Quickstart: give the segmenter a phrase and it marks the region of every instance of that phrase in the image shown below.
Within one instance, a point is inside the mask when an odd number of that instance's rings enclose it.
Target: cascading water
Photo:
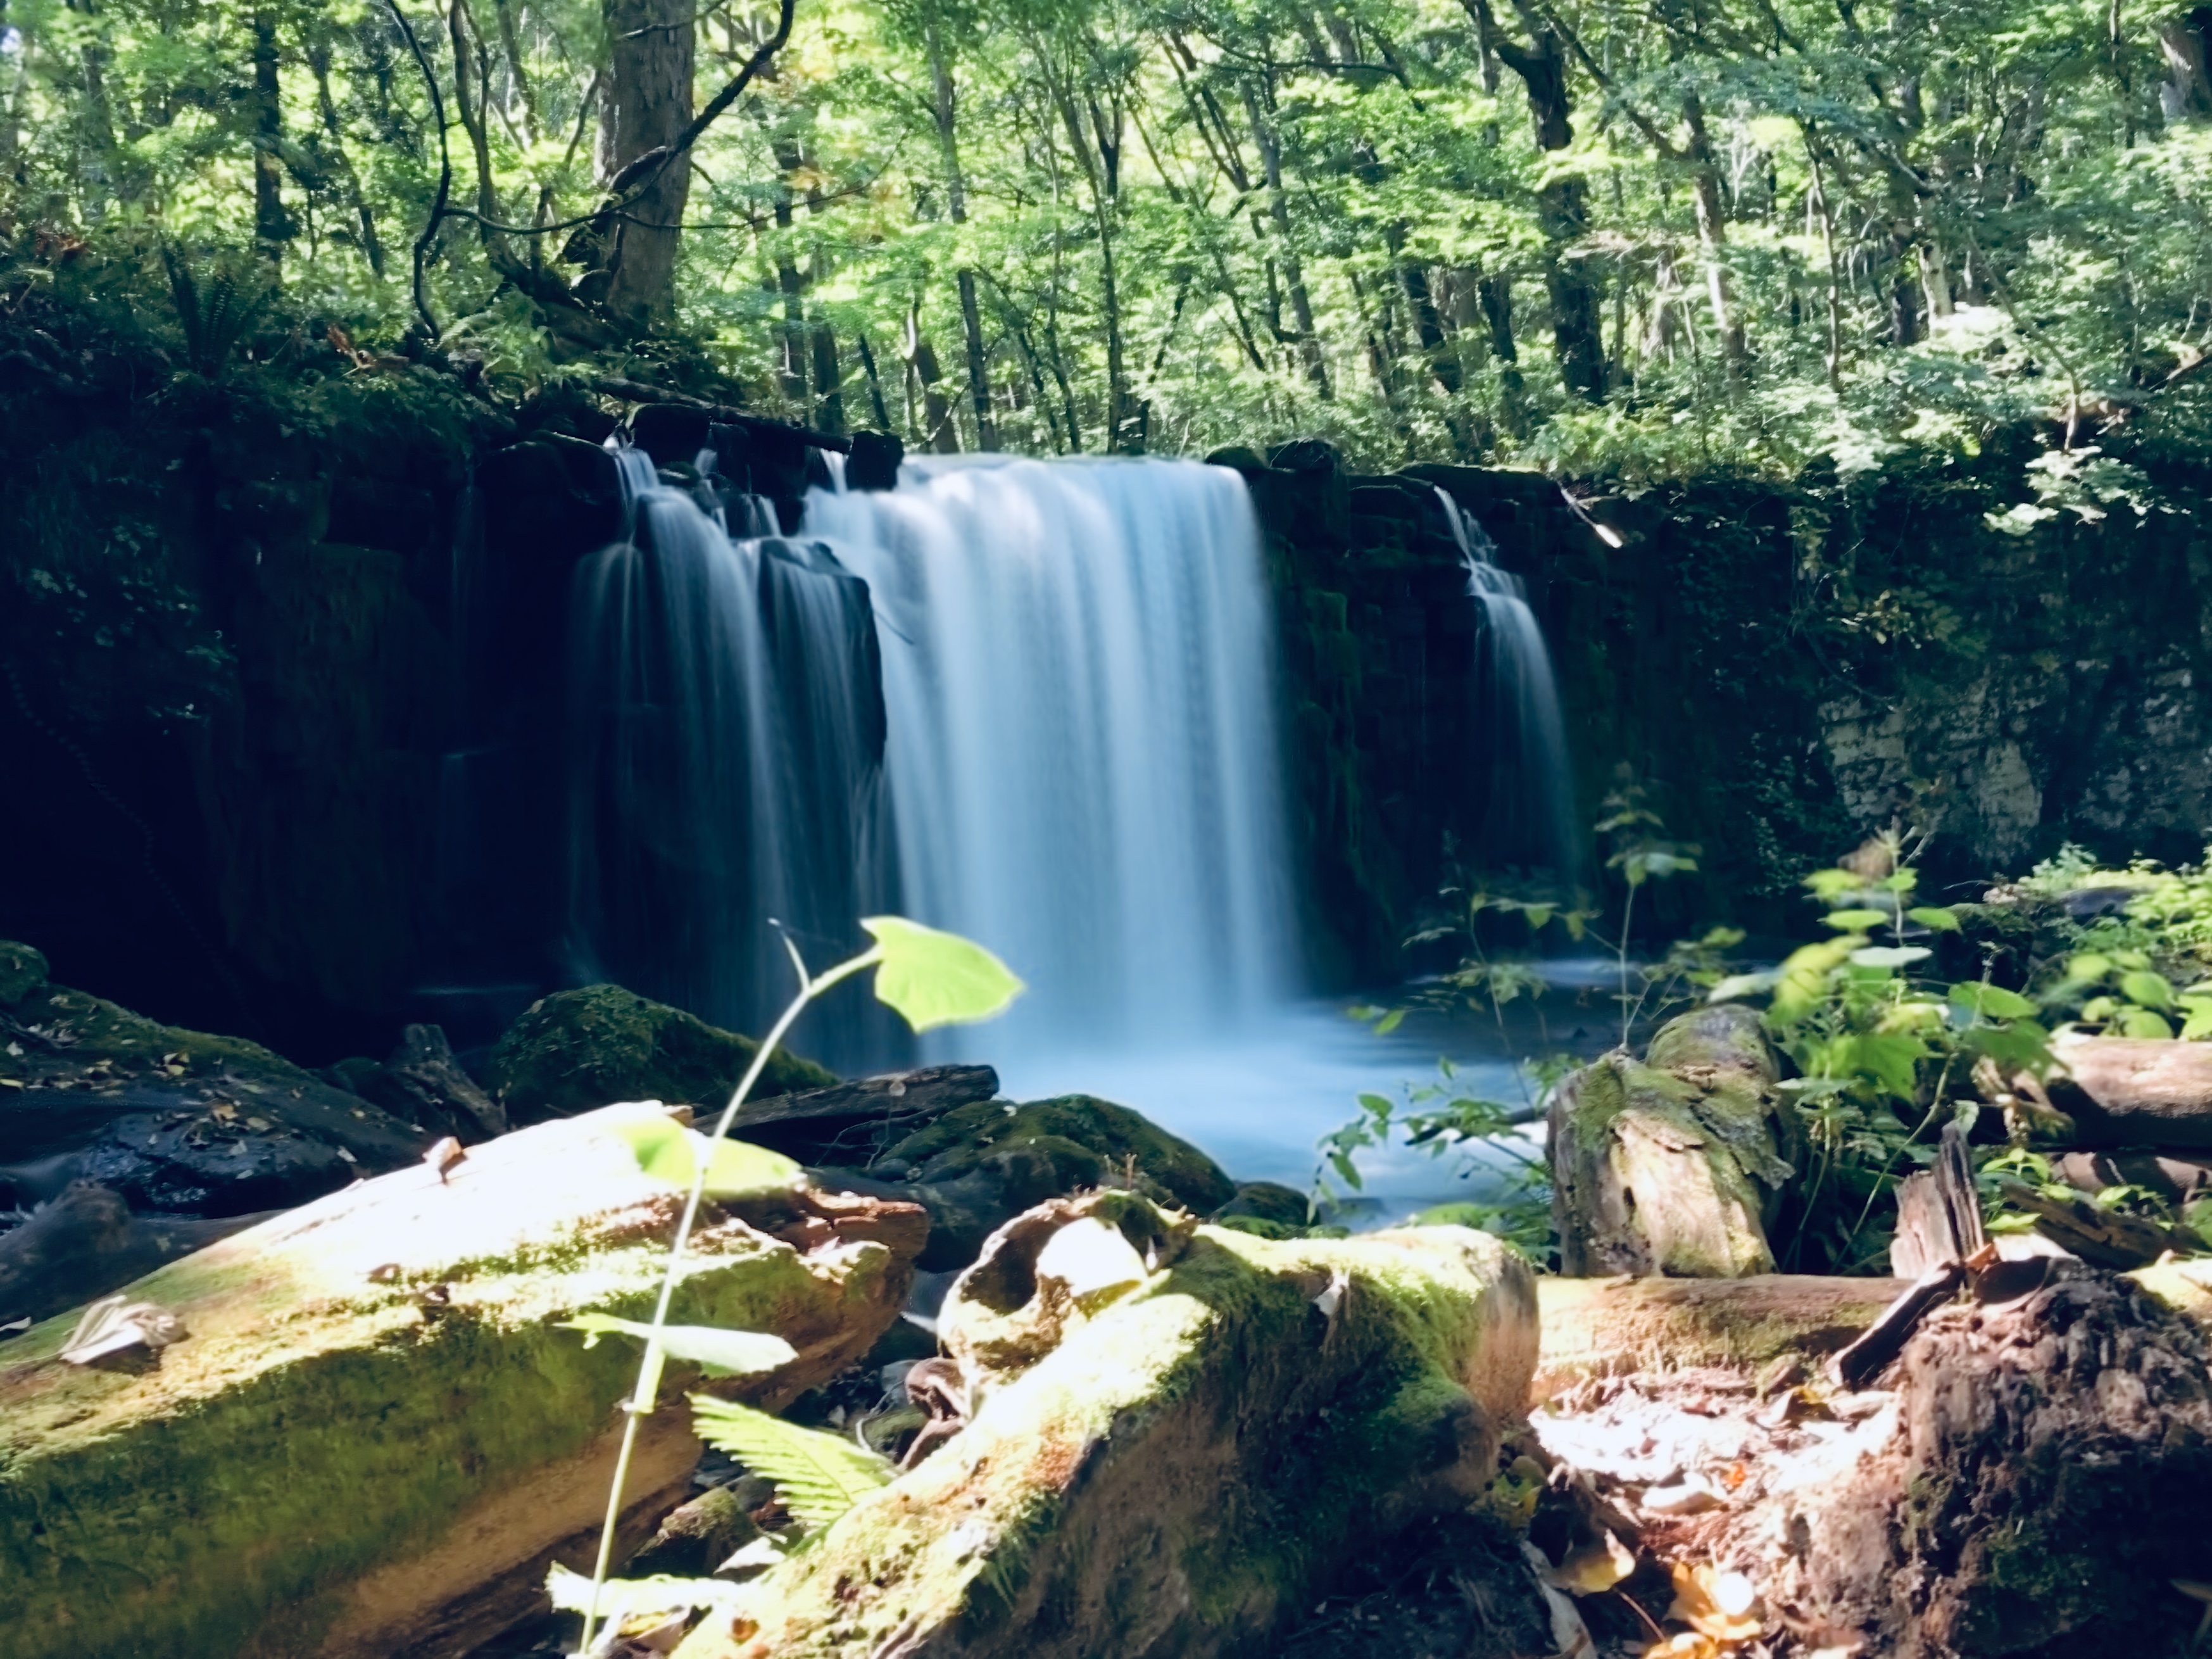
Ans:
[[[811,493],[806,523],[872,590],[883,635],[890,775],[907,913],[985,942],[1026,978],[1031,989],[1005,1018],[964,1041],[996,1061],[1130,1044],[1172,1048],[1272,1006],[1294,988],[1297,949],[1273,718],[1269,614],[1257,523],[1241,477],[1226,469],[1168,460],[1039,461],[976,458],[908,462],[895,493]]]
[[[1468,591],[1483,617],[1475,690],[1491,759],[1484,817],[1477,843],[1480,856],[1492,865],[1546,867],[1569,883],[1581,874],[1581,830],[1575,819],[1573,781],[1560,703],[1550,653],[1520,578],[1495,563],[1495,545],[1480,524],[1440,487],[1437,493],[1468,574]]]
[[[573,605],[568,951],[579,977],[611,981],[737,1030],[760,1031],[789,998],[795,980],[776,927],[783,927],[817,969],[861,946],[857,918],[898,907],[882,784],[884,719],[868,592],[823,548],[770,535],[731,536],[706,492],[662,484],[643,451],[615,450],[625,498],[626,537],[579,566]],[[899,1058],[886,1018],[863,998],[830,999],[808,1016],[798,1047],[840,1066],[862,1066]],[[738,496],[743,532],[775,522],[768,503]]]

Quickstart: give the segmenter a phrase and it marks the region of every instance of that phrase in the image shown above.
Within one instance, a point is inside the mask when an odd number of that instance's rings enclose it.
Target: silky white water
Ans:
[[[897,830],[899,883],[907,915],[987,944],[1029,982],[1028,994],[991,1026],[945,1036],[935,1048],[998,1063],[1012,1088],[1036,1063],[1086,1053],[1161,1052],[1232,1030],[1284,1002],[1297,988],[1298,952],[1275,725],[1270,615],[1258,526],[1241,476],[1183,460],[909,459],[896,492],[811,494],[806,527],[871,587],[881,642],[889,727],[885,767]]]

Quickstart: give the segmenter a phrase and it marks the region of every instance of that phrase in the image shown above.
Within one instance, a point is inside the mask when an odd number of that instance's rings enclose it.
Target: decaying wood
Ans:
[[[478,1146],[443,1174],[422,1163],[325,1197],[162,1268],[127,1291],[176,1316],[189,1334],[130,1374],[66,1364],[58,1355],[76,1322],[66,1314],[0,1343],[0,1617],[12,1629],[65,1630],[76,1652],[198,1659],[366,1659],[460,1653],[534,1608],[550,1554],[580,1566],[605,1497],[638,1350],[626,1338],[586,1344],[556,1322],[593,1310],[637,1319],[649,1313],[683,1194],[642,1174],[617,1126],[651,1109],[628,1105],[542,1125]],[[695,1237],[672,1320],[782,1334],[799,1357],[741,1395],[774,1408],[857,1360],[902,1307],[922,1218],[915,1208],[829,1194],[779,1194],[710,1210]],[[631,1489],[641,1498],[680,1488],[701,1448],[677,1406],[646,1419]],[[149,1527],[182,1492],[191,1495],[189,1519]],[[632,1531],[641,1540],[656,1514],[634,1505]],[[694,1376],[672,1375],[661,1397],[672,1404]]]
[[[1485,1234],[1443,1226],[1340,1240],[1271,1241],[1187,1223],[1123,1192],[1061,1202],[1058,1230],[1021,1229],[967,1277],[941,1317],[981,1402],[964,1428],[921,1464],[842,1516],[810,1552],[774,1569],[733,1611],[711,1614],[678,1650],[681,1659],[808,1659],[898,1655],[902,1659],[1056,1659],[1255,1652],[1352,1547],[1375,1548],[1417,1520],[1462,1509],[1494,1477],[1502,1431],[1524,1402],[1537,1345],[1534,1284],[1523,1261]]]
[[[1543,1315],[1540,1358],[1534,1386],[1537,1399],[1551,1398],[1583,1378],[1717,1365],[1759,1367],[1784,1354],[1800,1354],[1817,1361],[1844,1347],[1875,1322],[1908,1285],[1893,1279],[1764,1274],[1729,1280],[1645,1278],[1574,1279],[1547,1277],[1537,1281]]]
[[[2051,1155],[2049,1163],[2060,1180],[2092,1196],[2115,1186],[2139,1186],[2172,1203],[2185,1202],[2212,1188],[2212,1156],[2141,1151],[2080,1150]]]
[[[2101,1206],[2082,1197],[2054,1198],[2021,1182],[2007,1181],[2002,1188],[2009,1204],[2036,1215],[2035,1230],[2072,1255],[2093,1264],[2121,1271],[2148,1265],[2169,1251],[2189,1255],[2203,1249],[2203,1241],[2188,1230]]]
[[[1966,1268],[1954,1258],[1928,1267],[1856,1340],[1834,1356],[1828,1366],[1830,1376],[1845,1389],[1856,1390],[1869,1385],[1899,1354],[1923,1318],[1938,1305],[1952,1297],[1966,1279]]]
[[[1753,1009],[1722,1004],[1679,1017],[1654,1036],[1645,1063],[1617,1051],[1573,1074],[1556,1093],[1549,1116],[1549,1149],[1562,1272],[1567,1277],[1660,1273],[1675,1277],[1729,1278],[1771,1273],[1775,1264],[1764,1227],[1791,1171],[1772,1091],[1778,1073]]]
[[[776,1150],[809,1164],[864,1166],[886,1146],[960,1107],[994,1097],[1000,1085],[996,1072],[987,1065],[950,1064],[884,1074],[829,1087],[749,1102],[740,1111],[732,1130],[734,1137]]]
[[[425,1125],[453,1129],[472,1140],[506,1133],[509,1126],[503,1107],[474,1082],[460,1066],[441,1028],[434,1024],[409,1024],[382,1071],[394,1093],[413,1108],[404,1114]],[[386,1102],[399,1110],[398,1103]]]
[[[1903,1181],[1897,1192],[1898,1222],[1889,1252],[1893,1275],[1917,1280],[1934,1268],[1974,1259],[1987,1240],[1962,1127],[1954,1121],[1944,1127],[1934,1165]]]
[[[1907,1346],[1896,1374],[1896,1423],[1884,1446],[1828,1481],[1798,1486],[1732,1516],[1709,1542],[1715,1556],[1753,1573],[1765,1609],[1805,1644],[1909,1659],[1997,1659],[1997,1656],[2179,1653],[2203,1611],[2174,1583],[2212,1581],[2212,1536],[2202,1525],[2203,1493],[2212,1487],[2212,1366],[2202,1334],[2160,1307],[2129,1280],[2072,1262],[2048,1262],[2039,1288],[1998,1305],[1963,1304],[1936,1312]]]
[[[2061,1034],[2052,1048],[2063,1066],[2046,1085],[2052,1105],[2074,1121],[2073,1145],[2084,1148],[2141,1147],[2185,1150],[2212,1149],[2212,1043],[2194,1041],[2095,1037]]]

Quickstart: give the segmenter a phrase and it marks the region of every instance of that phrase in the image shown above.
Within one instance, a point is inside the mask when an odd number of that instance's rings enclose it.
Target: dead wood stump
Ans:
[[[1863,1641],[1863,1651],[1906,1659],[2072,1659],[2181,1651],[2204,1607],[2172,1584],[2212,1579],[2212,1536],[2202,1525],[2204,1493],[2212,1488],[2212,1383],[2204,1336],[2125,1279],[2070,1262],[2052,1262],[2044,1286],[2003,1304],[1960,1306],[1935,1314],[1907,1347],[1897,1372],[1899,1426],[1884,1448],[1834,1483],[1795,1492],[1751,1554],[1779,1547],[1786,1559],[1767,1570],[1766,1601],[1810,1646]]]

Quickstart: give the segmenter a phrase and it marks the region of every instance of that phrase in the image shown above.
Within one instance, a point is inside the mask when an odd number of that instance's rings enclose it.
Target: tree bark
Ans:
[[[603,0],[605,21],[611,45],[610,71],[601,104],[601,173],[609,182],[649,151],[675,143],[692,122],[696,26],[692,0]],[[621,213],[616,233],[606,304],[609,313],[635,327],[660,327],[673,319],[681,221],[688,201],[690,170],[687,159],[680,157],[659,169],[650,183]]]
[[[945,174],[949,216],[956,227],[967,222],[965,181],[958,151],[957,91],[941,34],[933,18],[927,30],[927,44],[933,80],[933,114]],[[963,262],[955,273],[962,313],[969,388],[979,449],[990,453],[1000,447],[991,407],[987,362],[974,269]]]
[[[280,259],[283,244],[294,235],[294,228],[282,197],[283,166],[279,152],[283,133],[276,22],[273,13],[257,12],[252,15],[254,131],[255,236],[258,250],[272,261]]]

